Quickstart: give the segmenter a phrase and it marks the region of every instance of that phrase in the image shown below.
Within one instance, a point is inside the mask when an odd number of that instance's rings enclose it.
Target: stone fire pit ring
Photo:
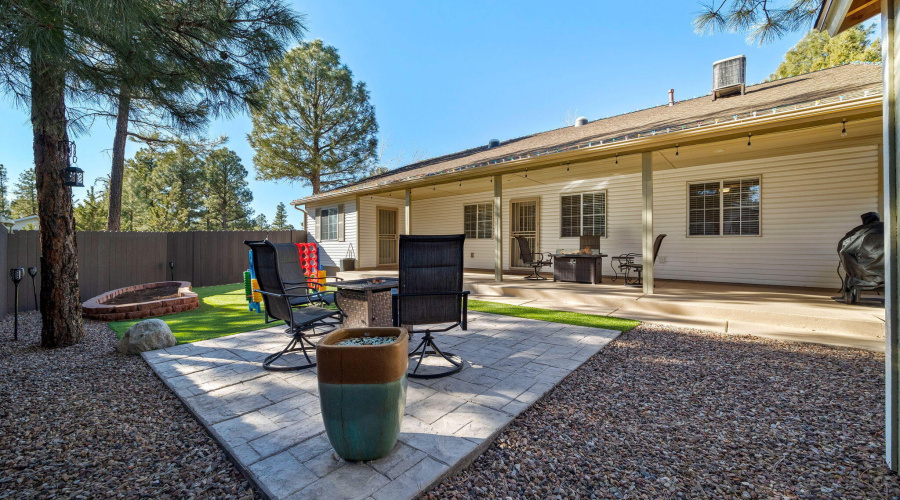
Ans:
[[[155,317],[199,308],[199,299],[197,294],[192,291],[191,283],[184,281],[166,281],[125,287],[101,294],[86,301],[82,304],[83,318],[105,321],[117,321]],[[178,286],[178,297],[123,304],[106,304],[105,302],[125,293],[167,286]]]

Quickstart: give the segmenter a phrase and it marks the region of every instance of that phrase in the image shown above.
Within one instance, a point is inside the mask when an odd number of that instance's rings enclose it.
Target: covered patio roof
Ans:
[[[708,96],[677,102],[672,106],[660,106],[595,121],[579,127],[568,127],[505,141],[494,147],[482,146],[416,163],[333,190],[293,201],[293,206],[355,195],[375,193],[445,182],[518,172],[619,156],[740,138],[752,133],[753,137],[811,126],[876,117],[881,115],[881,66],[871,64],[853,64],[748,87],[746,95],[714,100]]]

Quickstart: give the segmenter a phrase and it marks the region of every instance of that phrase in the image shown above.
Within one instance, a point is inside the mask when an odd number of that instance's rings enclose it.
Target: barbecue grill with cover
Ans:
[[[876,212],[861,214],[862,224],[852,229],[840,240],[837,249],[840,260],[838,268],[838,273],[842,281],[841,293],[846,303],[851,304],[858,302],[861,291],[883,289],[885,281],[884,264],[884,226]]]

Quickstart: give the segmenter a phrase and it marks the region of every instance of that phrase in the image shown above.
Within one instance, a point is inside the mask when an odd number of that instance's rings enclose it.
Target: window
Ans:
[[[688,236],[732,236],[736,235],[749,236],[760,236],[760,177],[742,179],[692,183],[688,184]]]
[[[571,195],[565,195],[561,197],[561,237],[597,236],[606,237],[606,191],[586,193]]]
[[[322,208],[320,214],[319,241],[335,240],[338,240],[338,209],[333,207],[334,208]]]
[[[464,205],[464,231],[467,238],[478,239],[491,239],[493,236],[493,207],[492,203],[478,203],[480,204]]]

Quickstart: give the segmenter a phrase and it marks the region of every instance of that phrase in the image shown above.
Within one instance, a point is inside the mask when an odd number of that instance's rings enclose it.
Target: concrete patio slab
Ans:
[[[614,316],[648,322],[727,333],[746,334],[776,339],[862,349],[884,352],[884,317],[883,296],[867,294],[859,304],[849,305],[840,300],[835,290],[763,285],[680,281],[657,279],[655,294],[645,295],[640,287],[624,286],[621,278],[615,282],[606,275],[602,284],[593,285],[578,283],[543,281],[528,281],[517,275],[508,275],[503,282],[495,282],[492,274],[471,271],[464,274],[464,287],[471,292],[470,299],[545,309]],[[344,279],[396,275],[396,271],[380,269],[340,273]]]
[[[262,358],[287,344],[282,326],[144,353],[144,359],[205,427],[262,492],[272,498],[360,498],[393,499],[413,498],[441,479],[472,462],[513,418],[528,408],[574,370],[620,334],[614,331],[479,313],[469,313],[469,331],[456,330],[439,335],[439,345],[463,357],[466,368],[451,376],[433,380],[409,379],[407,409],[397,447],[386,457],[371,462],[350,463],[337,458],[325,435],[320,411],[315,369],[293,372],[267,372],[260,367]]]

